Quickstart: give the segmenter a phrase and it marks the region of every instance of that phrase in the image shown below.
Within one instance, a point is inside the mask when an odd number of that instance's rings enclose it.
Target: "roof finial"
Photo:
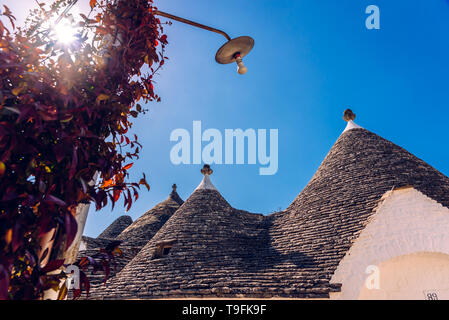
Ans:
[[[213,172],[213,171],[210,167],[210,166],[211,165],[205,164],[201,170],[201,173],[206,176],[206,175],[208,176],[212,174]]]
[[[213,171],[208,164],[205,164],[201,170],[201,172],[204,176],[200,184],[196,189],[197,190],[202,189],[217,190],[210,180],[210,176],[213,172]]]
[[[345,132],[349,130],[358,128],[362,128],[361,126],[357,125],[354,121],[354,120],[356,116],[352,111],[351,109],[346,109],[344,112],[343,118],[347,123],[347,125],[344,131],[342,132]]]
[[[343,117],[344,121],[348,122],[352,120],[352,121],[355,120],[356,115],[353,113],[351,109],[346,109],[344,112],[344,113]]]
[[[169,199],[171,199],[178,203],[180,205],[182,205],[184,201],[181,198],[178,194],[177,191],[177,186],[178,185],[174,184],[172,186],[172,191],[169,195]]]

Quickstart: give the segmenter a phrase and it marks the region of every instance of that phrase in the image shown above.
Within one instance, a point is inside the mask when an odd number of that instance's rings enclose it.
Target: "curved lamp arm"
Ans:
[[[153,12],[154,15],[158,15],[171,19],[187,24],[204,29],[210,31],[223,35],[228,41],[232,40],[228,34],[221,30],[204,25],[176,16],[163,12],[159,10],[157,10]]]

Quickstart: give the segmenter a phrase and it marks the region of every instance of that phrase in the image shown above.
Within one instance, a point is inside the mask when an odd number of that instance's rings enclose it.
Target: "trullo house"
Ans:
[[[202,169],[203,180],[186,201],[182,201],[174,188],[168,199],[159,204],[132,223],[127,217],[118,222],[98,239],[84,238],[81,255],[114,239],[123,240],[123,256],[118,259],[118,269],[106,283],[94,285],[90,298],[105,299],[194,298],[256,298],[335,299],[449,299],[449,178],[397,145],[354,123],[355,114],[346,109],[344,117],[348,124],[306,187],[285,210],[268,215],[251,213],[233,208],[211,181],[212,169],[207,165]]]

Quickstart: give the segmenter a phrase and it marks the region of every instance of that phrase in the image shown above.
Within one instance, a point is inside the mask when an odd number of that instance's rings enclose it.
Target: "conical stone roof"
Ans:
[[[168,198],[155,206],[144,214],[131,224],[116,237],[117,240],[121,240],[126,245],[140,246],[143,247],[156,233],[172,215],[183,203],[183,201],[176,191],[176,183],[172,187],[173,189]]]
[[[449,178],[439,172],[423,161],[402,148],[359,126],[349,123],[347,128],[338,139],[307,186],[283,213],[275,215],[271,232],[273,247],[284,255],[292,255],[298,263],[303,259],[309,260],[310,264],[304,272],[303,282],[317,283],[317,278],[327,284],[341,260],[365,226],[385,193],[395,188],[411,186],[449,208]]]
[[[253,285],[248,279],[253,278],[259,272],[261,259],[267,256],[265,249],[268,242],[268,218],[260,214],[253,214],[232,208],[216,189],[211,187],[210,181],[205,185],[204,180],[194,192],[154,237],[103,291],[105,298],[145,298],[195,296],[209,296],[234,295],[242,292],[251,293]],[[172,247],[167,255],[157,256],[158,248],[167,244]]]
[[[340,290],[341,284],[331,284],[330,280],[339,263],[375,211],[376,207],[384,194],[394,188],[411,186],[449,208],[449,178],[402,148],[355,124],[353,115],[346,120],[351,123],[340,136],[309,183],[285,211],[265,216],[237,210],[231,207],[215,188],[198,188],[139,253],[101,292],[102,298],[233,297],[265,297],[324,298],[329,296],[329,292]],[[203,185],[209,185],[207,180]]]
[[[78,259],[82,257],[94,255],[113,241],[118,240],[122,241],[120,248],[123,254],[115,257],[111,267],[110,279],[114,278],[117,273],[134,258],[141,249],[156,233],[174,212],[179,208],[183,201],[176,190],[176,184],[173,184],[172,190],[167,199],[158,204],[133,222],[127,224],[123,227],[117,236],[116,232],[120,229],[117,225],[125,225],[116,223],[118,219],[101,234],[111,235],[116,234],[113,238],[92,238],[83,236],[84,248],[78,252]],[[90,296],[94,298],[98,296],[98,292],[102,292],[104,279],[104,273],[100,272],[89,274],[91,290]],[[105,233],[111,228],[113,232]]]
[[[127,215],[123,215],[118,218],[101,233],[98,237],[98,238],[103,239],[112,239],[119,235],[121,232],[133,222],[131,217]]]

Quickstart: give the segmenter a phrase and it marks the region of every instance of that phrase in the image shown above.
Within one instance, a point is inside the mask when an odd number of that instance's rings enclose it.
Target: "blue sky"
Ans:
[[[232,37],[248,35],[255,39],[255,48],[244,60],[249,72],[243,76],[236,74],[236,65],[220,65],[214,62],[215,51],[226,41],[222,36],[175,22],[165,28],[169,43],[166,53],[169,59],[157,78],[156,89],[163,101],[148,105],[150,112],[135,121],[134,130],[144,146],[140,160],[133,165],[132,176],[138,179],[143,171],[148,175],[151,192],[141,191],[139,200],[128,213],[134,219],[167,197],[173,183],[177,183],[179,193],[185,200],[201,181],[200,165],[171,165],[169,154],[174,144],[168,139],[175,128],[184,128],[192,132],[192,121],[201,119],[203,128],[230,129],[279,129],[279,171],[273,176],[259,176],[259,165],[213,165],[212,182],[233,207],[253,212],[268,213],[288,206],[308,182],[345,126],[341,113],[349,106],[357,115],[356,123],[405,148],[449,176],[448,147],[449,92],[448,87],[449,63],[449,4],[446,0],[416,1],[395,0],[345,1],[328,0],[216,1],[197,0],[193,1],[167,0],[155,2],[161,10],[222,29]],[[91,208],[84,234],[96,236],[125,210],[117,206],[113,211],[108,207],[98,212]],[[367,30],[365,26],[365,8],[372,3],[380,8],[380,30]],[[0,0],[16,12],[34,4],[28,0]]]

